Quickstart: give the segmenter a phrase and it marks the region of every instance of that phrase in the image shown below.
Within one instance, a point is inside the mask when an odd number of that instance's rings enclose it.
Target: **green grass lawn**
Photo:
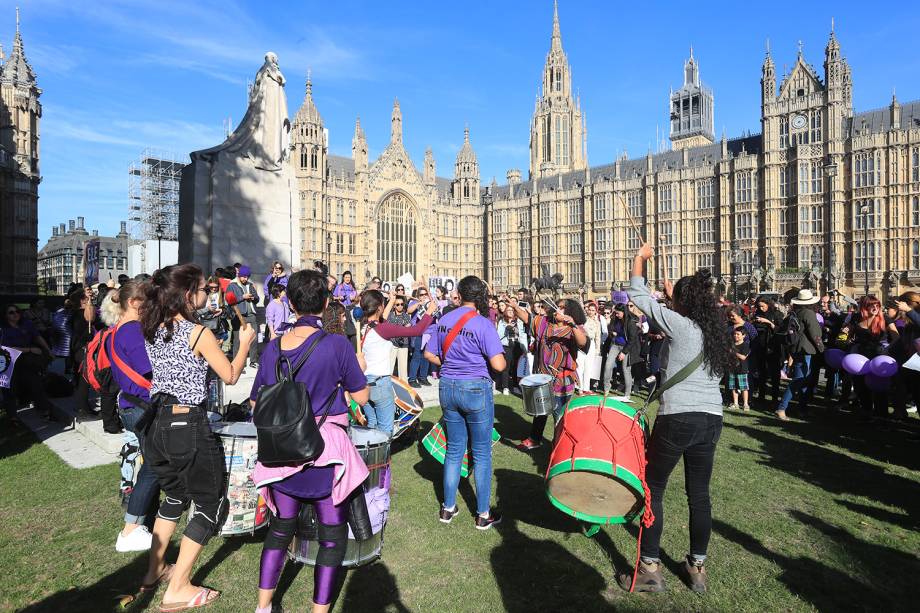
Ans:
[[[687,512],[680,465],[672,477],[666,497],[666,522],[662,545],[669,591],[662,595],[630,595],[618,589],[613,574],[631,569],[636,550],[635,527],[607,527],[591,540],[581,536],[576,522],[554,509],[546,499],[542,476],[549,450],[530,456],[501,443],[494,448],[494,496],[506,519],[495,531],[473,530],[471,513],[463,513],[448,527],[437,522],[441,468],[417,443],[394,454],[393,497],[382,560],[349,573],[335,611],[656,611],[917,610],[914,581],[920,573],[920,482],[917,438],[908,430],[863,424],[852,414],[820,413],[809,421],[781,423],[763,413],[727,414],[712,483],[714,526],[708,565],[710,592],[703,597],[690,592],[674,574],[688,547]],[[4,432],[0,448],[0,611],[101,612],[116,610],[116,596],[134,590],[144,570],[145,555],[116,554],[113,544],[123,516],[117,497],[117,466],[72,470],[28,434]],[[213,539],[202,555],[194,579],[223,591],[223,597],[208,611],[253,611],[262,539],[256,537]],[[306,611],[312,595],[312,569],[288,564],[279,587],[288,610]],[[516,397],[496,396],[496,426],[505,438],[520,439],[530,425]],[[473,491],[465,480],[461,485],[463,511],[474,509]],[[131,606],[132,611],[155,610],[162,593]],[[437,408],[424,411],[422,433],[440,416]]]

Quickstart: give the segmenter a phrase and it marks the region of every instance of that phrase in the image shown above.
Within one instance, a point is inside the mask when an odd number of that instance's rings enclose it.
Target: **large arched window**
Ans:
[[[377,217],[377,244],[378,274],[382,280],[391,282],[407,272],[416,277],[417,245],[417,221],[414,209],[404,194],[396,193],[389,196],[380,206]]]

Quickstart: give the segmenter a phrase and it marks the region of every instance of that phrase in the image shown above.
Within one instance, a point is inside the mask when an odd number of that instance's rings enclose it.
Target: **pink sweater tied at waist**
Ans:
[[[347,499],[349,495],[367,479],[369,472],[365,463],[352,442],[347,431],[349,422],[347,413],[328,416],[320,431],[325,443],[324,452],[313,462],[300,465],[269,467],[257,462],[251,474],[251,478],[274,513],[276,509],[268,485],[280,481],[309,467],[335,466],[332,491],[333,504],[338,505]],[[318,422],[322,417],[317,417]]]

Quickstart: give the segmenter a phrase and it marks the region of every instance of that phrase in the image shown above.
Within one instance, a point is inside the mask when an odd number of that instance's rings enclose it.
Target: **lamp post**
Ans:
[[[752,263],[753,271],[758,272],[755,276],[752,271],[752,279],[756,279],[756,287],[753,287],[754,293],[756,294],[760,292],[760,281],[762,274],[761,264],[759,251],[756,248],[752,257]]]
[[[160,269],[162,266],[162,256],[161,243],[163,238],[164,230],[162,222],[158,222],[155,229],[156,233],[158,252],[158,258],[157,269]]]
[[[820,269],[822,259],[820,251],[817,246],[813,246],[812,252],[811,259],[812,270],[815,271],[814,280],[815,278],[815,286],[816,294],[820,287],[820,277],[817,273]]]
[[[731,273],[731,281],[733,288],[733,303],[737,303],[738,294],[737,279],[737,270],[741,257],[741,252],[740,252],[733,240],[730,253]]]
[[[860,208],[859,212],[863,215],[864,223],[864,250],[863,257],[864,287],[864,295],[869,296],[869,216],[871,208],[868,201],[864,201]]]
[[[486,191],[482,194],[481,199],[486,211],[486,215],[484,219],[483,244],[484,250],[483,272],[487,282],[492,280],[490,256],[492,255],[489,242],[492,229],[493,202],[494,202],[491,187],[486,187]]]
[[[331,274],[331,261],[332,239],[332,233],[327,231],[327,242],[326,240],[327,248],[327,262],[326,260],[327,267]]]
[[[767,256],[767,267],[768,273],[770,277],[770,290],[771,292],[775,291],[775,257],[772,251],[768,251]]]
[[[833,180],[837,173],[837,166],[831,160],[824,168],[824,173],[827,178],[828,204],[828,216],[827,247],[828,251],[826,276],[828,293],[836,286],[834,275],[835,260],[834,245],[834,228],[835,230],[834,217],[833,190],[834,185]]]
[[[519,287],[525,287],[525,274],[524,251],[523,247],[524,243],[524,235],[525,227],[522,219],[518,225],[519,243],[520,272],[520,283]]]

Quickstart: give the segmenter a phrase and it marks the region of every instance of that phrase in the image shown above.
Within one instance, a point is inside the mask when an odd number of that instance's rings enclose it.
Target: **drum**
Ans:
[[[570,401],[557,428],[552,452],[546,475],[546,493],[552,504],[565,513],[578,519],[597,524],[628,523],[643,512],[645,503],[644,490],[641,477],[644,473],[647,424],[644,414],[637,415],[637,410],[627,404],[599,395],[583,395]]]
[[[422,443],[424,447],[439,463],[444,464],[447,448],[447,438],[446,431],[441,422],[437,422],[430,432],[424,437]],[[460,473],[461,477],[466,477],[469,475],[470,453],[468,449],[461,460]],[[492,434],[492,441],[493,447],[501,438],[497,431],[493,427]]]
[[[554,408],[554,397],[552,391],[552,376],[547,374],[533,374],[521,379],[520,384],[522,392],[525,413],[532,416],[543,416],[551,414]]]
[[[349,399],[349,406],[348,408],[349,420],[351,424],[359,424],[363,421],[365,421],[365,416],[362,407],[356,403],[353,399]],[[357,418],[360,414],[361,419]]]
[[[257,460],[257,436],[254,424],[246,422],[211,422],[211,429],[221,439],[225,456],[225,477],[227,484],[228,515],[220,531],[221,536],[251,534],[269,523],[269,512],[265,501],[259,494],[250,474]]]
[[[391,377],[395,398],[396,411],[395,413],[393,438],[398,438],[407,431],[419,420],[424,407],[424,403],[418,393],[406,382],[396,377]]]
[[[384,432],[373,428],[351,425],[349,429],[349,436],[368,468],[369,475],[364,485],[366,490],[382,486],[384,473],[389,470],[390,458],[390,440]]]
[[[387,520],[390,503],[390,441],[386,434],[375,429],[352,425],[349,429],[349,435],[368,467],[370,474],[362,487],[372,526],[372,537],[365,540],[357,541],[349,526],[349,533],[343,567],[358,567],[374,561],[382,555],[383,535]],[[299,515],[297,531],[289,550],[289,557],[296,562],[311,565],[315,565],[319,548],[315,510],[311,504],[303,504]]]

